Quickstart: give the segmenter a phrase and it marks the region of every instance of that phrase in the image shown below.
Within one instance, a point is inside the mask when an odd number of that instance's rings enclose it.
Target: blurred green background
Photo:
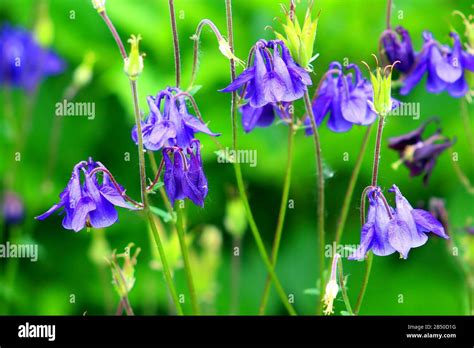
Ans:
[[[32,219],[55,203],[67,182],[74,164],[91,156],[105,164],[132,197],[139,198],[138,161],[136,147],[130,137],[133,115],[129,86],[118,50],[107,28],[88,0],[49,0],[49,12],[54,25],[54,48],[67,62],[69,68],[61,75],[47,79],[40,88],[33,116],[33,125],[22,160],[17,163],[16,191],[24,198],[27,216],[24,223],[12,231],[11,238],[40,244],[39,262],[0,259],[3,273],[18,267],[13,281],[0,283],[1,314],[31,314],[76,315],[113,314],[119,299],[112,286],[110,270],[99,263],[102,258],[98,231],[75,233],[61,228],[61,218],[55,215],[42,222]],[[235,180],[232,164],[218,164],[214,144],[206,136],[198,135],[203,145],[204,166],[210,187],[204,210],[187,203],[187,223],[194,241],[197,275],[208,300],[203,310],[209,314],[256,314],[267,275],[249,230],[244,236],[239,261],[241,265],[238,287],[232,285],[233,240],[224,225],[226,203],[234,190]],[[462,274],[448,253],[445,240],[432,236],[425,246],[412,250],[407,261],[395,255],[375,258],[372,275],[361,313],[377,315],[418,314],[452,315],[465,313],[466,297]],[[387,138],[408,132],[433,115],[440,116],[445,135],[458,138],[453,150],[459,153],[459,164],[471,179],[474,174],[473,163],[469,153],[460,113],[460,101],[446,94],[428,95],[422,82],[408,97],[393,96],[401,101],[421,102],[421,116],[418,121],[408,117],[391,117],[386,125],[379,181],[384,190],[396,183],[413,205],[426,204],[430,197],[445,198],[455,234],[474,216],[473,200],[460,184],[452,168],[450,150],[440,156],[428,186],[423,186],[420,178],[410,178],[404,166],[395,171],[390,166],[399,156],[385,146]],[[303,293],[305,289],[314,288],[318,278],[315,179],[315,171],[312,139],[299,132],[296,138],[292,185],[289,193],[295,205],[287,213],[277,272],[287,293],[294,294],[296,311],[301,314],[314,314],[317,297]],[[347,59],[352,62],[369,61],[377,49],[378,38],[385,26],[385,0],[317,0],[313,12],[321,10],[315,49],[320,55],[314,65],[313,81],[317,82],[331,61]],[[144,71],[138,82],[141,108],[147,113],[146,97],[174,83],[174,65],[169,13],[166,0],[107,0],[108,12],[124,42],[132,34],[142,34],[141,50],[146,53]],[[287,128],[281,124],[243,134],[239,120],[239,148],[258,150],[257,167],[242,166],[256,220],[269,251],[273,239],[285,169]],[[138,258],[135,287],[130,294],[130,301],[137,314],[167,314],[170,307],[162,274],[153,267],[154,250],[141,215],[121,209],[119,213],[120,222],[106,229],[104,235],[110,249],[121,251],[131,242],[143,249]],[[196,83],[203,86],[195,97],[203,116],[213,131],[223,133],[219,140],[225,146],[231,145],[230,95],[217,92],[229,83],[228,60],[219,53],[216,41],[209,29],[205,28],[201,37],[200,66]],[[347,133],[334,133],[321,125],[322,148],[325,164],[333,174],[327,181],[327,240],[331,241],[347,185],[365,130],[357,126]],[[92,122],[83,117],[61,117],[62,133],[58,150],[58,164],[52,178],[53,186],[47,193],[42,189],[55,108],[72,77],[72,73],[87,51],[95,52],[97,59],[92,82],[77,95],[75,101],[94,102],[96,117]],[[422,46],[422,30],[429,29],[442,43],[450,43],[448,35],[453,25],[462,33],[461,21],[451,15],[452,10],[470,11],[471,1],[425,0],[395,2],[392,25],[401,24],[409,30],[417,50]],[[279,0],[233,0],[236,56],[245,59],[251,46],[260,38],[274,38],[268,24],[281,31],[277,17],[283,18]],[[175,0],[183,69],[183,85],[187,87],[192,67],[192,36],[200,19],[210,18],[225,36],[225,8],[223,0]],[[374,132],[359,177],[342,243],[358,244],[360,235],[358,201],[362,188],[370,182]],[[0,21],[31,28],[36,16],[36,1],[7,0],[0,3]],[[350,299],[355,303],[362,279],[365,264],[343,259]],[[211,224],[218,229],[223,244],[210,251],[198,241]],[[286,314],[272,288],[267,314]],[[10,170],[11,152],[1,146],[1,177]],[[175,274],[178,292],[187,294],[184,271],[177,267]],[[20,91],[14,91],[16,114],[24,108],[24,97]],[[304,15],[306,2],[302,0],[297,9],[300,20]],[[211,266],[206,266],[206,252],[214,255]],[[336,303],[336,315],[345,307],[339,299]],[[231,308],[232,296],[239,296],[237,305]],[[152,200],[156,206],[163,207],[158,196]],[[303,115],[303,104],[297,103],[297,112]],[[347,151],[350,161],[342,161]],[[95,259],[90,255],[94,245]],[[131,161],[124,160],[128,152]],[[189,302],[184,307],[190,313]]]

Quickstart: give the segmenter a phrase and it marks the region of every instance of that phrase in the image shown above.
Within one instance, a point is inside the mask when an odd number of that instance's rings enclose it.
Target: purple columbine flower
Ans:
[[[276,115],[285,122],[289,121],[289,108],[290,103],[277,103],[279,104],[271,103],[265,105],[265,106],[258,108],[254,108],[248,103],[238,108],[242,115],[242,123],[244,131],[248,133],[256,127],[266,127],[270,126],[273,122]]]
[[[21,198],[15,193],[11,191],[6,191],[3,195],[1,205],[1,210],[5,224],[8,225],[13,225],[20,224],[23,220],[25,215],[25,211],[23,202]]]
[[[177,200],[188,198],[194,203],[202,207],[204,206],[204,200],[208,192],[208,184],[204,172],[200,152],[200,142],[195,138],[187,148],[173,147],[165,147],[163,150],[163,155],[165,168],[164,173],[164,184],[167,195],[172,205]]]
[[[440,154],[452,145],[455,142],[441,135],[441,128],[438,128],[434,134],[424,140],[423,135],[427,126],[432,122],[440,123],[438,118],[431,118],[416,129],[406,134],[396,137],[389,138],[389,147],[397,151],[401,158],[391,166],[396,170],[400,164],[404,164],[410,169],[410,176],[416,176],[423,175],[423,181],[426,186],[437,159]]]
[[[115,208],[116,206],[135,210],[136,208],[128,204],[123,197],[124,190],[120,187],[120,192],[114,184],[108,174],[104,173],[100,183],[95,172],[90,175],[94,169],[100,167],[106,169],[100,162],[94,162],[91,157],[88,162],[83,161],[74,166],[71,178],[68,183],[66,188],[60,195],[60,201],[43,214],[35,218],[39,220],[43,220],[59,209],[64,208],[65,215],[62,222],[63,227],[78,232],[86,226],[90,227],[101,228],[107,227],[115,223],[118,219],[118,214]],[[83,184],[81,183],[81,171],[84,176]]]
[[[358,66],[354,64],[349,64],[346,68],[346,70],[354,69],[355,77],[351,72],[344,75],[342,65],[338,62],[332,62],[329,66],[329,70],[336,70],[340,72],[328,76],[322,84],[318,95],[314,101],[312,107],[316,123],[319,127],[327,114],[330,114],[327,124],[329,129],[335,132],[345,132],[351,129],[354,124],[359,125],[368,125],[374,122],[376,118],[376,114],[371,108],[368,102],[373,100],[373,96],[372,87],[369,81],[363,77]],[[307,135],[312,134],[309,116],[305,118],[306,132]]]
[[[390,255],[396,251],[400,253],[401,257],[406,259],[411,248],[415,248],[424,245],[429,237],[425,234],[431,232],[446,239],[450,238],[446,234],[443,225],[427,211],[420,209],[414,209],[402,194],[396,185],[393,185],[389,192],[395,192],[396,209],[385,205],[383,196],[380,188],[375,188],[367,192],[370,204],[366,222],[362,228],[360,246],[349,258],[352,260],[362,260],[370,249],[375,255],[382,256]]]
[[[307,88],[307,86],[313,84],[307,71],[298,65],[293,59],[288,49],[282,41],[278,40],[265,41],[260,39],[255,45],[253,49],[254,54],[253,65],[244,70],[232,83],[220,92],[230,92],[243,88],[245,92],[243,97],[248,101],[250,107],[255,108],[260,108],[270,103],[290,102],[302,98]]]
[[[409,32],[401,26],[399,26],[394,30],[386,30],[382,35],[382,41],[385,54],[391,65],[395,62],[398,61],[401,62],[395,65],[395,69],[396,69],[403,73],[408,73],[414,65],[415,59],[415,54]]]
[[[4,24],[0,30],[0,84],[3,84],[21,88],[29,92],[34,91],[42,80],[46,77],[59,74],[65,69],[65,63],[55,52],[41,47],[32,33],[22,28],[14,27]]]
[[[164,90],[159,92],[156,97],[148,96],[147,101],[149,106],[150,112],[147,118],[141,123],[144,147],[148,150],[153,151],[157,151],[166,146],[176,146],[184,148],[190,146],[191,142],[194,138],[196,133],[201,132],[213,136],[217,136],[221,134],[211,132],[205,124],[188,111],[184,95],[177,96],[181,91],[176,88],[169,87]],[[136,125],[132,130],[132,138],[138,145],[137,130]]]
[[[426,88],[428,92],[437,94],[446,91],[453,97],[459,98],[463,96],[469,91],[469,87],[466,81],[464,70],[474,71],[474,56],[463,50],[459,37],[455,32],[449,35],[455,40],[452,48],[446,45],[442,45],[438,43],[430,32],[424,32],[424,43],[422,51],[417,55],[415,64],[406,78],[400,92],[403,95],[408,94],[420,81],[425,73],[427,74]]]

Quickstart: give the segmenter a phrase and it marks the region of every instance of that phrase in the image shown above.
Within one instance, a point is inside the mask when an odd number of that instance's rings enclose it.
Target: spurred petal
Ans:
[[[427,211],[420,209],[413,209],[411,212],[415,221],[417,227],[420,232],[431,232],[437,235],[446,239],[449,239],[449,237],[446,233],[444,228],[442,224]]]

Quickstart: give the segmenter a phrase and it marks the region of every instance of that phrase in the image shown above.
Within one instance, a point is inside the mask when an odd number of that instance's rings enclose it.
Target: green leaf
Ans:
[[[164,186],[164,183],[160,181],[156,183],[150,190],[153,192],[155,192],[160,188]]]
[[[174,212],[171,214],[168,212],[156,207],[152,206],[150,206],[150,208],[151,212],[162,219],[165,223],[176,220],[176,215]]]
[[[195,85],[187,92],[193,96],[202,88],[202,85]]]

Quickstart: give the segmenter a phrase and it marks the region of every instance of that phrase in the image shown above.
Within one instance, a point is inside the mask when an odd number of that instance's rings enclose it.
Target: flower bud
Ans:
[[[39,44],[45,47],[49,47],[52,43],[54,35],[54,27],[48,12],[48,8],[47,3],[44,1],[38,4],[37,17],[34,29],[35,36]]]
[[[95,9],[96,9],[98,13],[104,12],[105,10],[105,4],[106,0],[92,0],[92,4],[94,8]]]
[[[323,300],[325,308],[323,313],[328,316],[334,312],[333,307],[333,303],[336,298],[339,291],[339,287],[336,280],[337,274],[337,263],[340,259],[340,255],[336,253],[333,259],[331,269],[330,279],[326,286],[324,295]]]
[[[91,80],[93,75],[93,67],[95,63],[96,59],[94,52],[88,52],[84,57],[81,63],[75,70],[73,74],[73,85],[78,89],[83,87],[88,84]]]
[[[247,228],[247,222],[244,204],[240,198],[236,197],[231,199],[227,202],[226,209],[226,214],[224,220],[224,225],[227,231],[233,236],[237,238],[241,238],[245,232]]]
[[[395,61],[392,65],[388,65],[383,69],[378,66],[378,61],[375,55],[374,56],[377,62],[376,73],[374,74],[370,69],[367,63],[363,62],[369,70],[370,76],[370,80],[372,85],[373,91],[373,103],[371,103],[371,106],[376,113],[382,117],[386,116],[393,108],[393,102],[391,96],[391,79],[393,67],[400,61]]]
[[[294,3],[292,3],[293,8],[285,14],[287,23],[282,25],[284,30],[284,35],[277,32],[275,32],[276,37],[284,42],[287,47],[288,47],[293,58],[299,65],[309,71],[312,71],[311,63],[318,57],[318,54],[313,56],[313,52],[319,14],[313,22],[311,16],[311,4],[307,9],[302,29],[297,18],[293,16],[294,7]]]
[[[223,37],[220,38],[218,42],[219,46],[219,49],[224,56],[229,59],[233,59],[236,63],[244,67],[245,67],[245,63],[242,60],[235,56],[235,54],[233,53],[229,44]]]
[[[140,248],[136,248],[134,255],[130,258],[131,252],[131,248],[135,245],[131,242],[125,249],[125,253],[116,255],[115,249],[112,255],[112,261],[109,260],[112,272],[113,283],[114,287],[121,298],[126,297],[133,287],[135,283],[135,279],[134,275],[135,271],[135,266],[137,262],[137,257],[141,250]],[[118,258],[124,258],[123,266],[121,268],[118,262]]]
[[[131,34],[131,38],[127,41],[130,43],[131,47],[130,53],[128,57],[124,61],[124,70],[131,80],[136,80],[138,76],[142,73],[144,66],[143,62],[143,58],[144,54],[140,54],[139,49],[139,42],[141,39],[140,35],[136,36]]]

